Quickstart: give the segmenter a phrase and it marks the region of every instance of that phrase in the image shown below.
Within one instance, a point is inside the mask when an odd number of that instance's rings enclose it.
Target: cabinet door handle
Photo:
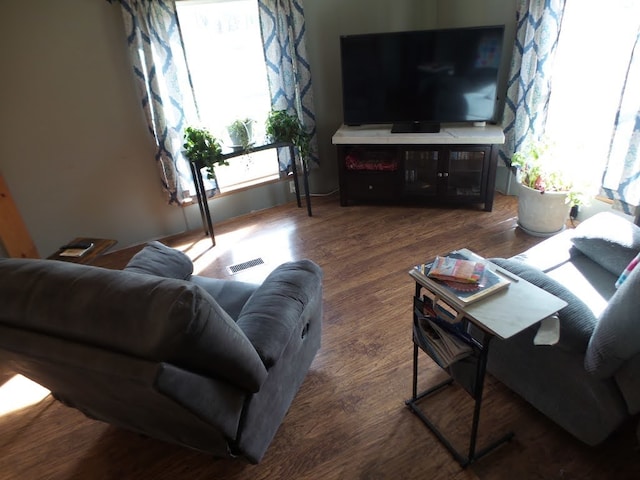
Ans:
[[[373,186],[371,185],[369,185],[368,188],[369,190],[373,190]]]
[[[448,177],[449,175],[449,173],[447,172],[443,172],[442,176],[444,177]]]

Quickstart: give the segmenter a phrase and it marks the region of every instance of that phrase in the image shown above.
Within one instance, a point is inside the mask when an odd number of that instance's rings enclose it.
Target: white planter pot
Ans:
[[[543,193],[518,183],[518,226],[527,233],[531,235],[544,237],[553,235],[565,229],[570,210],[570,206],[567,202],[567,192],[547,192]]]

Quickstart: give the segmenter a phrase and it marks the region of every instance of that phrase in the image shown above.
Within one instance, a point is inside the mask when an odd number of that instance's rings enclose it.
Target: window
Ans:
[[[567,0],[556,56],[554,63],[546,133],[564,153],[563,158],[570,162],[574,171],[585,173],[585,181],[596,187],[600,185],[608,154],[620,97],[638,28],[638,20],[640,16],[640,2],[633,0],[610,0],[606,2],[595,0]]]
[[[253,0],[183,0],[176,3],[185,50],[201,121],[225,145],[230,146],[231,142],[226,127],[236,120],[249,118],[254,120],[254,138],[264,138],[264,122],[270,110],[270,99],[265,61],[263,53],[257,2]],[[216,167],[216,174],[220,191],[224,192],[280,178],[276,150],[268,150],[232,159],[229,166]]]

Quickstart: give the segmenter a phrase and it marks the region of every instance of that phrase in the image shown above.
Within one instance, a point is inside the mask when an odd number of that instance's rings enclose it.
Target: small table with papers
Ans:
[[[415,281],[413,324],[414,328],[413,375],[412,397],[406,401],[407,405],[438,438],[460,464],[465,467],[513,437],[513,433],[509,433],[482,449],[477,449],[476,443],[490,341],[494,338],[507,339],[554,314],[567,305],[565,301],[526,281],[490,262],[486,262],[486,268],[508,279],[511,285],[475,302],[465,305],[441,289],[434,288],[434,283],[417,269],[412,269],[409,273]],[[459,452],[419,406],[418,402],[454,383],[455,380],[475,401],[468,452],[464,454]],[[448,366],[438,358],[420,327],[425,303],[428,308],[456,327],[455,334],[471,346],[472,353],[459,362],[466,362],[466,370],[471,364],[476,372],[472,379],[461,380],[462,376],[456,375],[456,361]],[[447,380],[418,394],[418,350],[422,350],[450,374]],[[474,260],[485,260],[466,249],[457,251]]]

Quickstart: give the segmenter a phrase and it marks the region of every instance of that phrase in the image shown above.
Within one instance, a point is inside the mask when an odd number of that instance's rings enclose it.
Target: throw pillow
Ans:
[[[625,268],[640,251],[640,227],[615,214],[608,212],[601,212],[583,222],[575,229],[575,233],[571,239],[574,245],[579,251],[604,268],[615,275],[620,275]]]
[[[495,258],[490,261],[567,302],[569,304],[558,312],[560,323],[560,341],[554,346],[576,352],[585,352],[597,321],[595,315],[578,297],[555,280],[540,270],[519,260]]]
[[[640,268],[635,268],[609,301],[607,306],[600,317],[590,340],[585,358],[585,369],[599,378],[605,378],[610,376],[618,370],[627,360],[640,353],[640,322],[638,315],[640,308]]]
[[[640,252],[629,264],[617,280],[615,284],[616,289],[617,288],[621,288],[620,287],[628,277],[630,274],[640,261]]]
[[[124,270],[137,273],[149,274],[161,277],[185,280],[189,278],[193,271],[193,265],[189,257],[181,251],[169,247],[157,241],[151,241],[139,252],[134,256],[127,265]]]

